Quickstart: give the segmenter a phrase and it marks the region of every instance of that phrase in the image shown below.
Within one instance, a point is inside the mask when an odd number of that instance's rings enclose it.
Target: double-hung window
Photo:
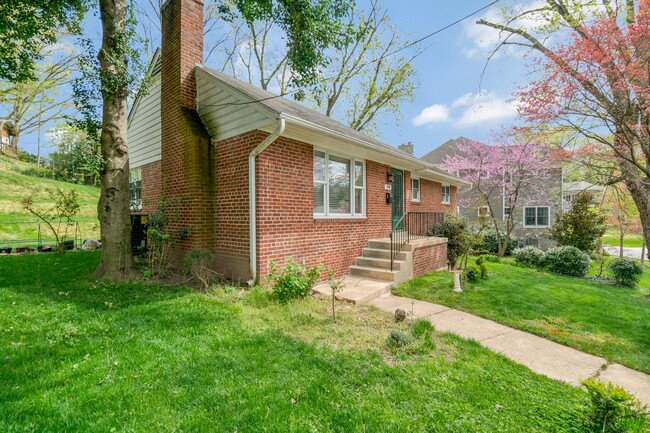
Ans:
[[[344,158],[321,151],[314,151],[314,198],[313,207],[315,216],[364,216],[366,195],[365,180],[365,161]]]
[[[129,182],[130,204],[130,209],[133,211],[138,211],[142,209],[141,190],[141,168],[130,169],[129,176]]]
[[[420,201],[420,179],[418,178],[411,178],[411,201],[418,202]]]
[[[524,226],[529,227],[549,227],[549,206],[533,206],[531,207],[524,207]]]
[[[443,185],[441,190],[442,192],[442,204],[450,204],[450,186],[448,185]]]

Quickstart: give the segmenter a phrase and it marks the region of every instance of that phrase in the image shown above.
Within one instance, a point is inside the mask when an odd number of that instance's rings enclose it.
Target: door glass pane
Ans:
[[[536,208],[525,208],[525,225],[532,226],[536,225]]]
[[[314,183],[314,214],[324,214],[325,210],[324,200],[325,188],[325,183]]]
[[[325,182],[326,180],[326,171],[325,153],[316,151],[314,154],[314,181],[318,181]]]
[[[337,214],[351,214],[350,186],[350,161],[342,158],[330,156],[329,163],[329,212]]]
[[[548,225],[549,221],[549,209],[546,207],[540,207],[538,208],[537,209],[537,224],[541,226],[545,226]]]

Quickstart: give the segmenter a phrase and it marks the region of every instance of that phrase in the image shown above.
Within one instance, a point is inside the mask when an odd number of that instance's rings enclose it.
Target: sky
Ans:
[[[379,139],[394,146],[410,141],[415,145],[415,156],[421,156],[448,140],[462,136],[482,141],[489,142],[492,133],[512,123],[517,113],[512,93],[531,79],[526,72],[526,64],[521,53],[500,51],[487,62],[498,36],[495,31],[475,24],[476,20],[487,15],[496,15],[499,7],[510,5],[519,0],[502,0],[497,4],[422,42],[423,53],[414,60],[418,85],[413,102],[403,104],[401,108],[402,120],[397,125],[394,120],[380,122],[381,135]],[[491,1],[467,0],[458,1],[438,0],[380,0],[396,29],[413,41],[442,28],[492,2]],[[96,16],[88,15],[84,26],[92,36],[98,37],[100,26]],[[36,153],[36,134],[21,137],[21,147],[31,153]],[[368,4],[369,0],[356,0],[358,5]],[[56,149],[46,147],[42,152],[46,154]],[[48,142],[48,135],[43,131],[43,141]],[[536,0],[520,0],[523,5]]]

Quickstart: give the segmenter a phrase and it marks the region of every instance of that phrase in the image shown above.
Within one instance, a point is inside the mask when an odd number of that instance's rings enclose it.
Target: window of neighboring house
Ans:
[[[505,220],[510,216],[512,208],[513,207],[505,205],[503,211],[503,219]]]
[[[524,226],[529,227],[549,227],[549,206],[537,206],[535,207],[524,207]]]
[[[129,176],[130,207],[131,211],[138,211],[142,209],[141,190],[141,168],[130,169]]]
[[[569,194],[565,195],[565,201],[569,203],[571,203],[573,200],[575,196],[575,194]]]
[[[416,178],[411,178],[411,200],[417,202],[421,201],[420,200],[420,179]]]
[[[478,209],[478,216],[481,217],[488,217],[490,214],[489,206],[480,206]]]
[[[329,154],[328,152],[314,151],[314,216],[365,216],[365,162],[357,160],[344,158]]]
[[[442,188],[442,204],[450,204],[450,186],[448,185],[443,185]]]

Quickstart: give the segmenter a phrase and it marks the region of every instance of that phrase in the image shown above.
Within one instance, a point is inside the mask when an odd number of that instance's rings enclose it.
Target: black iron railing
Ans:
[[[412,240],[425,238],[435,236],[441,236],[441,232],[444,219],[444,213],[424,212],[406,212],[398,221],[394,222],[390,235],[391,265],[392,272],[394,262],[397,256],[401,251],[404,245],[408,243]]]

